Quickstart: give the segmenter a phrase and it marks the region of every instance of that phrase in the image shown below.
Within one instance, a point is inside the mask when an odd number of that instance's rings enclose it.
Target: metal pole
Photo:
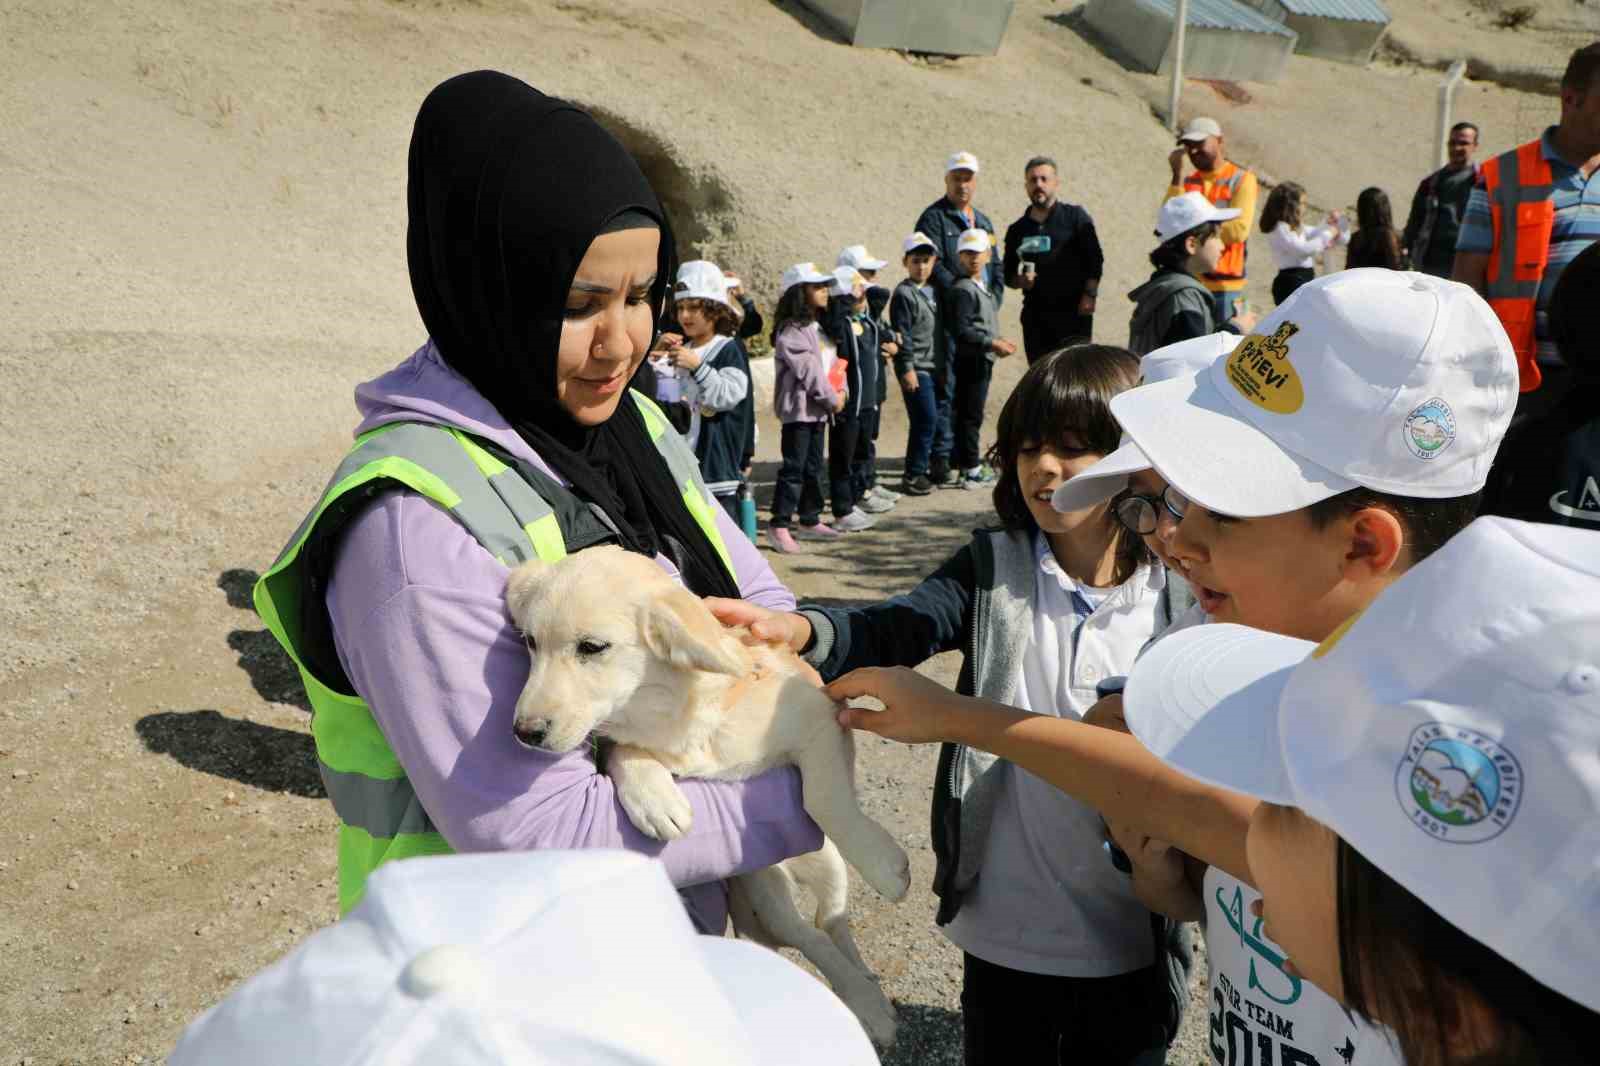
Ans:
[[[1448,161],[1448,150],[1447,145],[1452,119],[1453,95],[1466,70],[1466,61],[1457,59],[1448,69],[1438,91],[1437,150],[1437,168],[1443,168]]]
[[[1169,91],[1169,106],[1168,111],[1169,125],[1174,136],[1179,132],[1179,107],[1183,77],[1183,64],[1188,4],[1188,0],[1176,0],[1173,29],[1169,47],[1169,53],[1171,65],[1171,79]]]

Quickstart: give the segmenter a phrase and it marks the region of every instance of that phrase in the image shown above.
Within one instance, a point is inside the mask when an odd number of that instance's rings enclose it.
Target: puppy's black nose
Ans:
[[[518,727],[514,729],[514,735],[525,747],[536,748],[541,747],[547,732],[546,728],[542,726],[533,726],[529,727]]]

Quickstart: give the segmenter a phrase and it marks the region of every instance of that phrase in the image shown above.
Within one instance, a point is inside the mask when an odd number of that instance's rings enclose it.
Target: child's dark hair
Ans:
[[[1287,181],[1276,186],[1269,194],[1265,202],[1259,224],[1262,233],[1272,234],[1280,222],[1285,223],[1293,230],[1301,225],[1305,191],[1298,183]]]
[[[678,309],[698,310],[711,320],[714,333],[726,336],[733,336],[737,331],[738,319],[732,308],[718,301],[690,297],[677,299],[674,305],[674,316]]]
[[[1366,508],[1378,508],[1389,511],[1398,519],[1405,532],[1405,548],[1409,553],[1409,564],[1414,565],[1429,556],[1476,517],[1482,498],[1482,491],[1470,495],[1435,499],[1391,495],[1362,487],[1358,487],[1314,503],[1307,508],[1308,516],[1314,527],[1322,529],[1336,519]]]
[[[1337,844],[1338,940],[1344,1002],[1367,1022],[1382,1022],[1394,1033],[1402,1059],[1410,1066],[1572,1066],[1595,1061],[1590,1047],[1600,1015],[1545,986],[1449,922],[1341,839]],[[1452,1037],[1463,1029],[1488,1037],[1495,1046],[1452,1054]],[[1463,1027],[1464,1008],[1472,1005],[1492,1020],[1490,1027]]]
[[[1017,473],[1017,457],[1024,447],[1045,441],[1060,442],[1070,433],[1081,436],[1088,451],[1109,454],[1120,445],[1121,429],[1110,411],[1111,398],[1139,383],[1139,361],[1126,349],[1105,345],[1081,344],[1051,352],[1028,369],[1005,402],[997,423],[997,440],[985,458],[999,476],[993,491],[993,505],[1003,525],[1010,530],[1033,532],[1038,527],[1026,503]],[[1152,559],[1142,539],[1115,522],[1108,508],[1106,520],[1116,525],[1117,583],[1127,580],[1138,566]]]
[[[1220,230],[1220,224],[1214,221],[1205,223],[1169,239],[1149,254],[1149,259],[1156,268],[1185,271],[1190,254],[1185,242],[1191,237],[1195,238],[1197,247],[1203,245],[1212,235]]]
[[[774,315],[770,339],[775,345],[779,333],[791,324],[808,325],[817,320],[816,313],[807,297],[808,284],[797,283],[784,292],[779,300]]]

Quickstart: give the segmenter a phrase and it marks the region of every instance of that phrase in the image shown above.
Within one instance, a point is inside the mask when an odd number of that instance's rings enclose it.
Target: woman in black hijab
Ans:
[[[453,78],[430,93],[418,116],[410,151],[408,256],[412,285],[423,320],[445,361],[490,399],[520,436],[584,499],[611,517],[626,548],[653,556],[665,551],[679,567],[689,588],[701,595],[738,596],[738,587],[687,508],[634,403],[622,403],[627,383],[649,349],[675,263],[673,238],[662,208],[633,158],[586,113],[500,73],[484,71]],[[597,276],[576,278],[587,253],[590,273],[624,274],[630,286],[619,322],[601,313],[604,294],[575,289],[605,287]]]
[[[668,219],[635,162],[589,115],[503,74],[483,71],[452,78],[432,91],[418,114],[410,154],[408,255],[412,285],[430,340],[400,366],[357,388],[360,442],[283,559],[307,545],[304,563],[276,564],[265,580],[268,623],[319,683],[359,699],[354,708],[311,685],[319,756],[344,828],[339,850],[341,906],[352,906],[373,867],[392,858],[449,850],[621,847],[660,857],[702,930],[721,932],[726,904],[719,880],[819,848],[822,836],[804,812],[798,773],[786,767],[743,782],[647,781],[644,793],[630,792],[628,812],[646,811],[655,838],[640,833],[585,748],[559,755],[521,745],[511,732],[516,702],[528,676],[528,653],[504,606],[508,562],[480,541],[452,501],[500,467],[481,458],[456,489],[398,477],[376,453],[390,437],[372,432],[398,423],[444,426],[417,465],[471,441],[519,476],[569,519],[678,570],[688,588],[790,611],[794,599],[696,478],[676,485],[660,448],[689,449],[667,429],[657,442],[627,382],[649,349],[674,255]],[[294,564],[308,574],[297,603],[270,583]],[[685,493],[701,494],[714,537],[692,515]],[[299,607],[299,633],[279,620]],[[593,541],[563,538],[569,552]]]

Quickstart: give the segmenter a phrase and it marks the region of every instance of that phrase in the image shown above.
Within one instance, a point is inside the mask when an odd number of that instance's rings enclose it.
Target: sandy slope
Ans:
[[[417,102],[444,75],[495,66],[604,111],[643,156],[680,212],[679,228],[769,296],[781,266],[858,241],[887,252],[939,191],[939,160],[959,146],[986,160],[979,202],[1002,229],[1021,209],[1020,164],[1038,150],[1063,161],[1069,195],[1093,211],[1109,254],[1101,339],[1122,341],[1128,307],[1119,295],[1142,279],[1169,139],[1149,111],[1164,85],[1105,60],[1060,18],[1071,5],[1021,0],[1000,56],[938,65],[843,47],[790,7],[758,0],[601,0],[444,2],[0,0],[0,50],[10,74],[0,89],[0,245],[11,250],[0,290],[0,461],[7,497],[0,546],[0,804],[8,814],[0,854],[0,1062],[107,1062],[159,1057],[188,1017],[332,914],[330,816],[310,768],[305,716],[243,593],[310,501],[348,437],[351,384],[398,361],[421,340],[403,264],[404,151]],[[1306,183],[1323,204],[1348,204],[1367,182],[1404,190],[1428,167],[1434,74],[1294,60],[1282,85],[1248,86],[1253,102],[1234,106],[1193,85],[1185,109],[1222,118],[1240,160]],[[901,510],[869,541],[779,565],[801,594],[864,598],[903,588],[964,537],[984,504],[975,494],[945,493]],[[946,1041],[953,1021],[955,961],[930,928],[925,893],[896,910],[862,897],[863,946],[928,1042]],[[917,851],[918,882],[926,885],[925,796],[932,755],[866,746],[869,803]],[[1498,145],[1521,118],[1553,113],[1551,101],[1473,84],[1462,103]],[[886,452],[899,456],[900,408],[892,400]],[[935,1060],[912,1040],[898,1061]],[[1016,375],[1003,366],[991,411]],[[1409,20],[1428,14],[1419,0],[1401,6]]]

